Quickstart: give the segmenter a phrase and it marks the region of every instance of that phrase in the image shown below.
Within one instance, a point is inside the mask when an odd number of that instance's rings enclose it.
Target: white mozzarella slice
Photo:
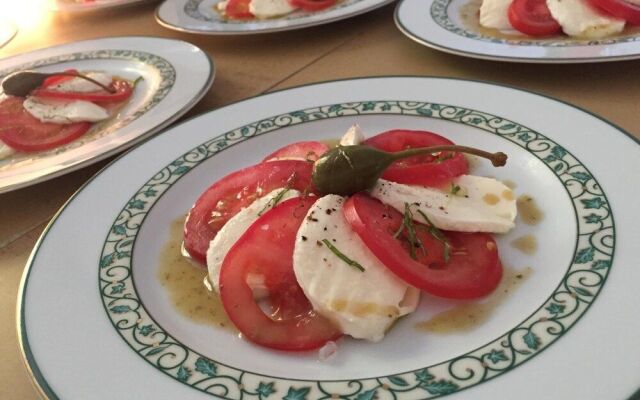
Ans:
[[[101,90],[101,88],[95,84],[84,79],[78,78],[74,78],[51,86],[46,89],[61,92],[91,92]],[[114,78],[108,74],[100,72],[90,72],[83,75],[93,79],[106,86],[110,85]]]
[[[296,10],[296,8],[291,5],[288,0],[251,0],[249,7],[250,12],[257,18],[262,19],[271,18],[288,14]]]
[[[380,179],[372,190],[370,195],[404,214],[405,204],[410,204],[414,220],[422,223],[426,222],[417,210],[422,211],[437,228],[448,230],[466,232],[484,232],[505,233],[515,226],[514,221],[517,213],[516,200],[511,189],[501,182],[494,179],[469,175],[463,175],[453,180],[452,186],[445,189],[441,189],[401,184]],[[452,193],[457,186],[456,194]]]
[[[353,124],[347,131],[340,140],[339,145],[344,146],[358,145],[364,141],[365,137],[363,132],[358,124]]]
[[[23,106],[27,112],[42,122],[65,124],[84,121],[95,122],[109,118],[108,112],[103,108],[91,102],[80,100],[66,101],[39,98],[28,96],[23,103]]]
[[[479,18],[480,24],[484,27],[502,30],[510,30],[514,29],[511,24],[508,17],[508,9],[513,0],[483,0],[480,10]]]
[[[219,292],[219,281],[220,269],[227,253],[235,243],[244,233],[262,214],[275,206],[276,199],[280,196],[279,202],[295,197],[300,196],[300,192],[294,189],[279,188],[274,190],[262,197],[256,200],[227,221],[225,225],[220,229],[214,238],[210,243],[207,253],[207,266],[209,274],[209,279],[215,291]],[[259,289],[261,285],[259,281],[247,282],[251,288]]]
[[[315,310],[336,323],[343,332],[356,338],[377,341],[381,340],[389,327],[401,316],[414,311],[419,300],[419,291],[403,282],[392,273],[379,261],[350,227],[342,212],[344,198],[336,195],[328,195],[319,199],[310,209],[298,232],[294,249],[293,264],[297,280]],[[327,240],[340,252],[363,267],[363,272],[348,264],[340,258],[322,241]]]
[[[16,151],[10,147],[1,142],[0,143],[0,160],[7,158],[14,154]]]
[[[625,25],[625,21],[605,14],[589,4],[587,0],[547,0],[547,5],[553,17],[561,26],[566,35],[593,39],[605,37],[622,31]]]

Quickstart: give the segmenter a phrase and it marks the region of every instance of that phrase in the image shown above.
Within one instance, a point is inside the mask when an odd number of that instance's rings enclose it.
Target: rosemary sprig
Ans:
[[[258,216],[260,216],[269,209],[274,207],[281,201],[284,196],[290,189],[290,187],[286,187],[278,193],[275,197],[271,199],[266,203],[264,207],[258,214]]]
[[[397,231],[393,235],[394,239],[398,239],[401,233],[405,230],[407,231],[407,239],[409,242],[409,247],[410,257],[415,260],[417,260],[416,248],[418,248],[422,251],[423,255],[427,254],[426,248],[418,236],[417,237],[415,226],[413,222],[413,215],[410,209],[410,205],[405,202],[405,206],[402,223]]]
[[[448,263],[450,256],[450,252],[451,248],[450,244],[446,238],[441,231],[437,228],[435,226],[429,219],[422,211],[418,209],[417,211],[422,217],[428,225],[428,232],[437,240],[441,241],[444,245],[444,257],[445,263]]]
[[[361,272],[365,272],[365,269],[357,262],[351,259],[339,250],[327,239],[322,239],[322,243],[339,258],[347,264],[352,267],[360,271]]]

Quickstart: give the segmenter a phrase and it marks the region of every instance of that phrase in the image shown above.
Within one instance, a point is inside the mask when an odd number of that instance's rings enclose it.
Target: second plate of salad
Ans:
[[[180,0],[176,1],[165,1],[157,9],[156,18],[159,23],[168,28],[180,31],[200,34],[215,35],[241,35],[284,31],[304,28],[333,22],[365,13],[388,4],[392,0]]]
[[[0,192],[12,190],[42,181],[69,172],[123,150],[165,127],[185,113],[198,102],[211,86],[215,73],[213,61],[197,47],[183,41],[146,37],[117,37],[78,42],[47,48],[0,60],[0,166]],[[191,72],[190,80],[182,80]]]
[[[87,389],[76,384],[78,378],[94,383],[96,376],[116,382],[107,394],[97,386],[89,388],[94,398],[135,393],[150,397],[247,399],[415,399],[467,393],[475,398],[603,397],[594,363],[612,366],[607,396],[623,399],[637,389],[632,367],[638,351],[633,344],[638,322],[610,310],[638,311],[627,295],[638,277],[629,243],[639,223],[632,199],[639,194],[601,152],[614,153],[621,171],[637,171],[639,158],[635,141],[610,123],[564,103],[511,88],[476,82],[435,78],[391,77],[338,81],[290,89],[250,99],[194,118],[147,142],[117,160],[79,191],[43,234],[27,268],[20,293],[19,328],[23,352],[35,382],[49,398],[81,397]],[[81,214],[85,228],[72,249],[64,250]],[[590,346],[605,340],[608,351],[595,355]],[[98,207],[102,212],[86,214],[85,209]]]
[[[614,61],[634,59],[640,56],[638,44],[640,40],[640,7],[624,0],[571,0],[567,1],[551,0],[435,0],[426,2],[419,0],[403,0],[397,6],[395,16],[396,25],[408,37],[426,46],[453,54],[476,58],[514,62],[545,63],[577,63]]]

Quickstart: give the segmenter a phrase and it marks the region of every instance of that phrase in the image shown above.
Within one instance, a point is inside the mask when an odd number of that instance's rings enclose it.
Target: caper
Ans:
[[[437,146],[411,149],[399,152],[391,153],[380,150],[364,145],[354,145],[352,146],[339,146],[325,153],[314,163],[312,179],[315,186],[321,194],[334,194],[346,196],[362,191],[371,189],[389,165],[397,160],[418,155],[438,153],[444,151],[453,151],[472,154],[491,160],[494,166],[504,166],[508,157],[503,152],[490,153],[470,147],[453,145]]]
[[[91,82],[110,93],[114,93],[116,89],[106,86],[99,82],[91,78],[78,73],[67,72],[45,73],[27,70],[15,72],[5,77],[2,83],[2,88],[5,94],[15,96],[24,97],[28,95],[34,90],[41,86],[47,78],[54,76],[69,76],[84,79]]]

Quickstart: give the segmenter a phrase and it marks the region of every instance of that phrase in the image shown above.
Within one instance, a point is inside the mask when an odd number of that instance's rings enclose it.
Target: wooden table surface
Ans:
[[[467,78],[511,85],[561,99],[600,115],[640,138],[640,105],[638,89],[640,85],[640,60],[597,64],[557,65],[528,65],[476,60],[447,54],[424,47],[403,36],[393,24],[393,4],[365,15],[319,27],[281,33],[239,37],[222,37],[202,36],[175,32],[159,26],[154,19],[155,4],[148,4],[87,15],[65,15],[47,14],[38,23],[24,29],[0,52],[2,58],[48,46],[80,40],[120,35],[147,35],[183,39],[198,46],[214,57],[218,73],[212,88],[185,118],[252,96],[274,90],[308,83],[351,77],[385,75],[425,75]],[[110,160],[106,160],[65,176],[27,188],[0,195],[0,355],[0,399],[38,399],[22,362],[17,340],[15,308],[20,278],[31,250],[46,224],[72,193]]]

